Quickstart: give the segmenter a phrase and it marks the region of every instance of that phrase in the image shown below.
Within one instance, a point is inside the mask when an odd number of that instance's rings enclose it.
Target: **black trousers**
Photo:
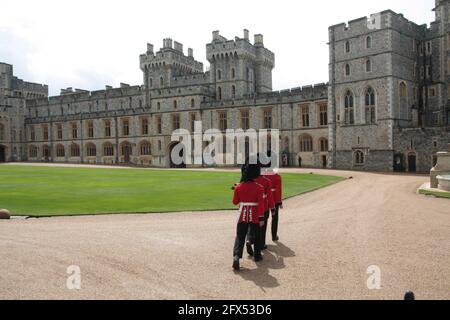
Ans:
[[[260,229],[259,224],[249,223],[238,223],[237,226],[236,236],[233,251],[233,256],[237,256],[240,258],[242,258],[246,238],[248,233],[250,236],[250,240],[252,240],[254,245],[254,253],[256,257],[261,254],[260,240],[255,240],[260,238],[260,234],[259,229]]]
[[[274,209],[272,211],[272,223],[271,225],[272,239],[275,239],[277,236],[278,226],[279,210],[280,204],[276,204]]]

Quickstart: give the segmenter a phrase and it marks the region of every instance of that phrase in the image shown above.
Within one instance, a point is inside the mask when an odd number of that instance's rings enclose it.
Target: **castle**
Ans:
[[[147,51],[140,55],[140,67],[143,73],[143,85],[121,84],[119,88],[106,87],[104,91],[89,91],[69,88],[61,90],[60,96],[48,97],[48,86],[23,81],[14,76],[12,65],[0,63],[0,161],[39,161],[111,164],[125,163],[161,167],[173,166],[169,154],[174,145],[170,138],[173,130],[183,128],[193,131],[194,121],[202,121],[203,129],[217,128],[223,131],[229,128],[280,129],[280,163],[285,166],[320,167],[361,170],[426,172],[434,165],[436,152],[445,149],[450,140],[450,106],[449,102],[450,80],[450,0],[436,0],[435,19],[430,26],[416,24],[390,10],[329,27],[329,82],[273,92],[271,72],[275,65],[274,53],[265,47],[262,34],[255,35],[252,44],[246,29],[241,37],[229,40],[214,30],[211,42],[206,45],[206,54],[210,67],[205,73],[203,63],[194,59],[193,50],[189,48],[185,56],[182,44],[171,39],[164,39],[162,48],[156,53],[152,44],[147,44]]]

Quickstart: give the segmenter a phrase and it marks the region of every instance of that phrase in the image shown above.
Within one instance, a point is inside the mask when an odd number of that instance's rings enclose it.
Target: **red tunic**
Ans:
[[[264,197],[263,199],[264,190],[261,185],[254,181],[250,181],[246,182],[243,182],[237,185],[236,186],[234,191],[233,204],[238,205],[239,203],[239,218],[238,223],[251,223],[258,224],[264,215]]]
[[[264,210],[265,212],[275,207],[272,189],[273,188],[272,183],[270,179],[262,175],[259,176],[259,177],[255,179],[256,182],[263,186],[264,190]]]
[[[263,176],[270,179],[272,183],[272,186],[273,196],[275,204],[281,204],[282,202],[282,180],[280,175],[276,173],[267,173]]]

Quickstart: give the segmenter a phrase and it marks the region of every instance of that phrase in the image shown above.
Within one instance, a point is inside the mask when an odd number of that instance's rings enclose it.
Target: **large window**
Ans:
[[[302,127],[309,127],[310,123],[309,118],[309,106],[306,105],[301,107],[301,111]]]
[[[94,136],[94,126],[92,121],[89,121],[87,125],[88,129],[87,132],[88,130],[88,138],[93,138]]]
[[[31,158],[35,158],[37,157],[38,149],[36,146],[30,146],[29,149],[29,157]]]
[[[35,133],[35,129],[34,126],[31,126],[30,129],[30,139],[31,141],[35,141],[36,137]]]
[[[105,131],[105,137],[111,137],[111,122],[110,120],[106,120],[104,121]]]
[[[143,155],[151,155],[151,146],[149,142],[145,141],[140,144],[140,154]]]
[[[265,109],[264,112],[264,128],[267,129],[271,129],[272,127],[272,110],[271,108],[269,109]]]
[[[76,123],[72,123],[72,137],[73,139],[77,139],[78,137],[78,130],[77,125]]]
[[[143,135],[147,135],[149,131],[148,130],[148,118],[142,118],[141,121],[141,134]]]
[[[47,125],[43,125],[43,140],[47,140],[45,141],[49,140],[49,132],[48,127]]]
[[[59,157],[65,157],[65,149],[63,145],[59,144],[58,146],[57,144],[56,151],[56,156]]]
[[[249,111],[247,110],[242,110],[241,113],[241,126],[243,130],[248,130],[250,126],[249,119]]]
[[[106,156],[114,156],[114,148],[113,144],[109,143],[105,143],[103,146],[103,155]]]
[[[90,144],[87,144],[86,148],[88,158],[89,157],[95,157],[96,155],[96,147],[93,143],[89,143]]]
[[[313,146],[312,137],[306,134],[300,136],[299,144],[299,148],[300,152],[312,152],[313,150]]]
[[[365,97],[365,116],[366,122],[367,124],[371,124],[375,123],[375,94],[374,90],[370,87],[366,90]]]
[[[129,120],[127,119],[123,119],[122,124],[122,132],[123,136],[129,136],[130,131],[129,130]]]
[[[180,129],[180,116],[179,114],[175,114],[173,115],[172,116],[172,129],[175,130]]]
[[[319,141],[319,148],[320,152],[327,152],[328,150],[328,140],[325,138],[321,138]]]
[[[219,115],[219,129],[223,131],[225,131],[227,128],[227,113],[224,111],[218,113]]]
[[[360,165],[364,164],[364,153],[362,151],[358,150],[354,153],[354,162],[356,165]]]
[[[58,124],[57,127],[57,138],[58,140],[62,140],[63,138],[63,133],[62,124]]]
[[[71,147],[71,157],[79,157],[80,155],[80,147],[76,144],[72,144]]]
[[[344,98],[344,103],[345,123],[348,124],[354,124],[354,98],[352,92],[348,90]]]
[[[327,105],[320,105],[319,108],[319,125],[322,126],[326,126],[328,124],[327,115]]]

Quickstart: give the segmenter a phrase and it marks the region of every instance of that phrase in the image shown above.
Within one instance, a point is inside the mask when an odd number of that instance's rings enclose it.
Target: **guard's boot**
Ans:
[[[233,260],[233,264],[232,266],[234,270],[239,270],[240,268],[239,262],[239,258],[238,256],[234,256]]]
[[[253,247],[252,249],[252,244],[248,241],[247,240],[246,245],[247,252],[249,256],[253,256],[254,254]]]
[[[254,260],[256,262],[262,261],[263,260],[263,256],[261,255],[255,255]]]

